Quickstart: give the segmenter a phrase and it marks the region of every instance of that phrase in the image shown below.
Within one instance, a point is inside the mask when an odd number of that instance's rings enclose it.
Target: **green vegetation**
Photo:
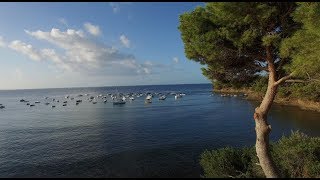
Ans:
[[[213,3],[207,3],[205,7],[197,7],[194,11],[185,13],[180,16],[180,24],[179,29],[181,32],[181,37],[184,43],[186,57],[191,60],[195,61],[207,66],[207,68],[202,68],[202,72],[208,79],[230,84],[239,83],[246,84],[252,82],[256,78],[257,74],[263,70],[267,70],[266,49],[267,46],[271,48],[274,54],[272,58],[275,63],[276,68],[280,69],[289,62],[284,59],[279,61],[275,59],[280,57],[279,50],[282,40],[292,35],[301,25],[294,23],[293,19],[290,15],[294,10],[297,4],[289,2],[283,3],[275,2],[261,3],[253,2],[249,3],[239,2],[215,2]]]
[[[212,81],[217,89],[229,87],[233,88],[250,87],[256,91],[266,93],[261,103],[255,110],[254,115],[257,139],[256,144],[256,150],[261,166],[266,177],[279,177],[277,165],[273,162],[269,145],[269,135],[271,128],[267,121],[267,115],[276,96],[305,98],[310,100],[319,101],[320,67],[320,2],[305,2],[301,3],[291,2],[209,2],[203,7],[197,7],[191,12],[187,12],[181,15],[179,27],[187,58],[207,66],[202,69],[203,75]],[[284,84],[289,81],[298,81],[303,84]],[[232,154],[237,154],[237,151],[226,150]],[[221,151],[218,155],[225,156]],[[267,77],[258,77],[262,75],[267,75]]]
[[[319,101],[320,73],[320,3],[314,2],[292,3],[222,3],[208,3],[205,8],[199,7],[192,12],[183,14],[180,18],[180,29],[183,42],[184,42],[186,56],[190,59],[208,65],[207,68],[202,68],[203,75],[212,80],[215,89],[252,87],[252,90],[259,92],[265,92],[267,88],[267,80],[263,81],[263,77],[257,77],[260,71],[268,72],[266,60],[262,57],[266,55],[263,49],[268,44],[274,46],[274,54],[278,60],[274,60],[277,74],[282,77],[293,72],[295,78],[306,82],[302,83],[291,83],[279,89],[279,97],[300,98],[315,101]],[[271,30],[271,23],[267,22],[280,23]]]
[[[271,153],[280,172],[280,176],[282,177],[299,178],[297,177],[308,178],[314,177],[319,178],[320,176],[320,137],[309,137],[302,133],[298,132],[294,132],[288,137],[283,137],[277,142],[271,145]],[[212,178],[213,177],[255,177],[264,177],[264,174],[261,168],[258,164],[258,159],[255,153],[255,147],[238,149],[229,147],[210,151],[207,150],[201,154],[200,163],[204,173],[204,177]]]
[[[319,83],[315,81],[311,82],[301,83],[289,83],[282,85],[284,86],[279,87],[277,97],[282,98],[291,99],[295,99],[308,100],[316,102],[320,102],[320,83]],[[265,93],[267,89],[267,83],[268,79],[265,77],[260,77],[255,80],[250,87],[250,89],[258,93]],[[220,84],[219,87],[227,87],[225,86]],[[220,88],[214,88],[217,89],[222,89]]]

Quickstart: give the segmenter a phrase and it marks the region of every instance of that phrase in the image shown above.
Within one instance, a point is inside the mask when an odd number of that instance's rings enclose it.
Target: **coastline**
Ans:
[[[320,102],[316,102],[307,100],[300,99],[280,98],[277,95],[275,99],[274,98],[274,103],[281,105],[291,106],[295,106],[300,108],[304,110],[315,111],[320,112]],[[247,98],[246,96],[245,99],[255,101],[262,101],[264,94],[262,93],[258,93],[249,89],[249,88],[236,89],[228,88],[222,88],[224,89],[217,90],[213,90],[213,92],[218,93],[235,93],[235,94],[239,93],[243,93],[247,94]]]

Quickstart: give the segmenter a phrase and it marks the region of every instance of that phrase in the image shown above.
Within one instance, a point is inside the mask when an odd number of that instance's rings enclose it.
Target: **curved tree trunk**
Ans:
[[[271,127],[267,121],[267,115],[270,109],[277,92],[278,82],[276,82],[276,73],[273,60],[272,58],[271,51],[269,47],[267,47],[267,56],[269,75],[268,85],[266,93],[259,107],[255,109],[254,117],[256,126],[255,128],[256,132],[256,152],[259,159],[260,164],[267,178],[276,178],[280,176],[270,154],[269,147],[269,134],[271,131]]]

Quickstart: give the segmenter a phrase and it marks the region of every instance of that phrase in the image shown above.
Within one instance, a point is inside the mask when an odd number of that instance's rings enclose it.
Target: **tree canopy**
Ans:
[[[302,28],[298,30],[294,33],[292,37],[286,39],[282,42],[280,50],[282,58],[286,58],[291,57],[292,61],[285,66],[285,70],[288,72],[295,72],[295,76],[303,78],[313,80],[317,80],[319,83],[320,75],[319,71],[320,69],[320,3],[314,2],[305,2],[301,3],[298,3],[298,6],[296,10],[292,15],[295,21],[302,24]]]
[[[181,15],[179,28],[184,45],[186,57],[207,66],[207,68],[203,68],[203,74],[211,80],[217,80],[223,82],[240,82],[244,83],[252,81],[259,71],[267,71],[266,64],[266,46],[272,47],[272,54],[279,76],[284,75],[284,71],[283,66],[289,62],[288,56],[284,56],[280,57],[280,46],[283,40],[293,35],[293,33],[301,27],[301,23],[296,23],[292,15],[297,5],[293,2],[231,2],[213,2],[205,4],[205,7],[198,7],[191,12],[187,12]]]

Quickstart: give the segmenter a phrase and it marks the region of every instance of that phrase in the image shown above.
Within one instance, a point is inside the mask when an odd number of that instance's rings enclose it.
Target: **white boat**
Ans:
[[[152,99],[152,95],[148,94],[150,95],[147,95],[146,100],[151,100]]]
[[[151,99],[147,99],[146,98],[145,103],[152,103],[152,100]]]
[[[165,97],[167,96],[163,95],[159,97],[159,100],[165,100],[167,98]]]
[[[176,99],[183,97],[179,94],[176,94],[175,96],[175,100]]]
[[[113,105],[118,105],[127,103],[121,99],[119,100],[115,100],[113,103]]]
[[[117,95],[113,97],[113,105],[119,105],[127,103],[126,102],[126,101],[122,99],[124,98],[119,95],[121,94],[117,94]]]
[[[130,99],[132,102],[135,98],[134,97],[130,97]]]

